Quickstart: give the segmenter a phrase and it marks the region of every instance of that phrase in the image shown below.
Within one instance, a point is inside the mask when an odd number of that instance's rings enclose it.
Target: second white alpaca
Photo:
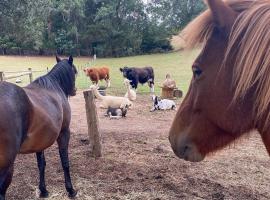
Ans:
[[[100,108],[109,108],[107,107],[116,108],[123,108],[127,106],[130,107],[132,107],[132,103],[129,99],[125,97],[109,96],[103,96],[99,93],[98,88],[96,85],[91,85],[90,88],[93,91],[96,98],[101,101]]]
[[[131,90],[130,81],[131,80],[125,79],[124,80],[124,84],[127,88],[127,91],[124,97],[128,98],[129,100],[134,101],[136,100],[136,90],[135,92],[132,88]]]

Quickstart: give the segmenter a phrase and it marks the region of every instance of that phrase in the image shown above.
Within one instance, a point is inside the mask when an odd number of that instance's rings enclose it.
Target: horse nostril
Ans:
[[[183,152],[184,154],[188,151],[189,147],[187,144],[184,148]]]
[[[185,156],[188,152],[190,148],[190,146],[188,145],[186,145],[181,148],[179,153],[183,156]]]

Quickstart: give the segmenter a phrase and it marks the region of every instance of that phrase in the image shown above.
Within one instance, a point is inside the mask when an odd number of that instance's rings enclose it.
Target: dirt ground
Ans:
[[[150,95],[140,95],[135,103],[134,109],[127,113],[127,119],[111,120],[103,116],[105,111],[98,109],[99,122],[103,140],[103,157],[97,160],[89,157],[89,150],[87,142],[87,129],[83,95],[81,91],[76,97],[71,98],[72,116],[70,156],[71,173],[74,185],[78,192],[77,199],[87,200],[102,199],[132,199],[153,200],[166,199],[170,200],[181,199],[270,199],[270,161],[260,138],[257,134],[252,134],[247,138],[242,139],[232,146],[209,157],[205,161],[198,163],[191,163],[176,158],[171,149],[167,138],[170,125],[176,112],[172,111],[150,113],[151,104]],[[37,199],[38,173],[35,155],[21,155],[17,157],[13,181],[8,191],[7,199]],[[46,171],[47,186],[50,193],[49,199],[63,200],[68,199],[64,186],[64,179],[57,148],[55,145],[45,151],[47,164]]]

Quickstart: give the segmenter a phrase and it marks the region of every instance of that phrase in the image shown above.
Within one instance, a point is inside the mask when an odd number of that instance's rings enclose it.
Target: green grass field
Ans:
[[[188,88],[192,74],[191,69],[191,65],[193,61],[198,53],[198,49],[193,51],[185,52],[177,52],[165,54],[145,55],[141,56],[118,58],[110,58],[98,59],[93,63],[91,63],[89,58],[86,57],[74,58],[74,63],[79,71],[78,77],[76,83],[78,88],[83,89],[89,88],[90,80],[84,75],[83,68],[89,66],[100,66],[105,65],[110,67],[111,73],[111,83],[112,87],[110,88],[109,93],[114,94],[122,94],[126,92],[126,90],[123,85],[123,77],[119,70],[120,67],[127,66],[136,66],[140,67],[147,66],[153,66],[155,73],[155,89],[157,94],[159,95],[160,91],[159,85],[164,81],[166,73],[170,73],[177,83],[178,88],[182,90],[185,94]],[[51,68],[55,63],[55,57],[30,57],[8,56],[0,56],[0,71],[5,71],[3,72],[26,70],[30,67],[34,70],[42,70],[45,72],[34,73],[34,79],[46,72],[47,67]],[[138,91],[139,93],[150,92],[146,83],[144,86],[139,86]],[[23,82],[18,85],[23,86],[29,83],[29,78],[25,76],[21,78]],[[14,79],[8,81],[13,82],[16,80]],[[106,84],[103,81],[100,85]]]

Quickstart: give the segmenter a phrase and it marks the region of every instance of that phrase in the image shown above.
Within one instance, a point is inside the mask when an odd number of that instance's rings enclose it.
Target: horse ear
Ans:
[[[222,0],[205,0],[205,1],[213,15],[213,19],[220,29],[227,31],[227,33],[230,33],[231,28],[237,16],[237,13],[231,8]]]
[[[123,72],[123,68],[119,68],[120,72]]]
[[[61,62],[61,58],[56,55],[56,59],[57,63]]]
[[[71,55],[68,60],[68,62],[72,67],[73,63],[73,57]]]

